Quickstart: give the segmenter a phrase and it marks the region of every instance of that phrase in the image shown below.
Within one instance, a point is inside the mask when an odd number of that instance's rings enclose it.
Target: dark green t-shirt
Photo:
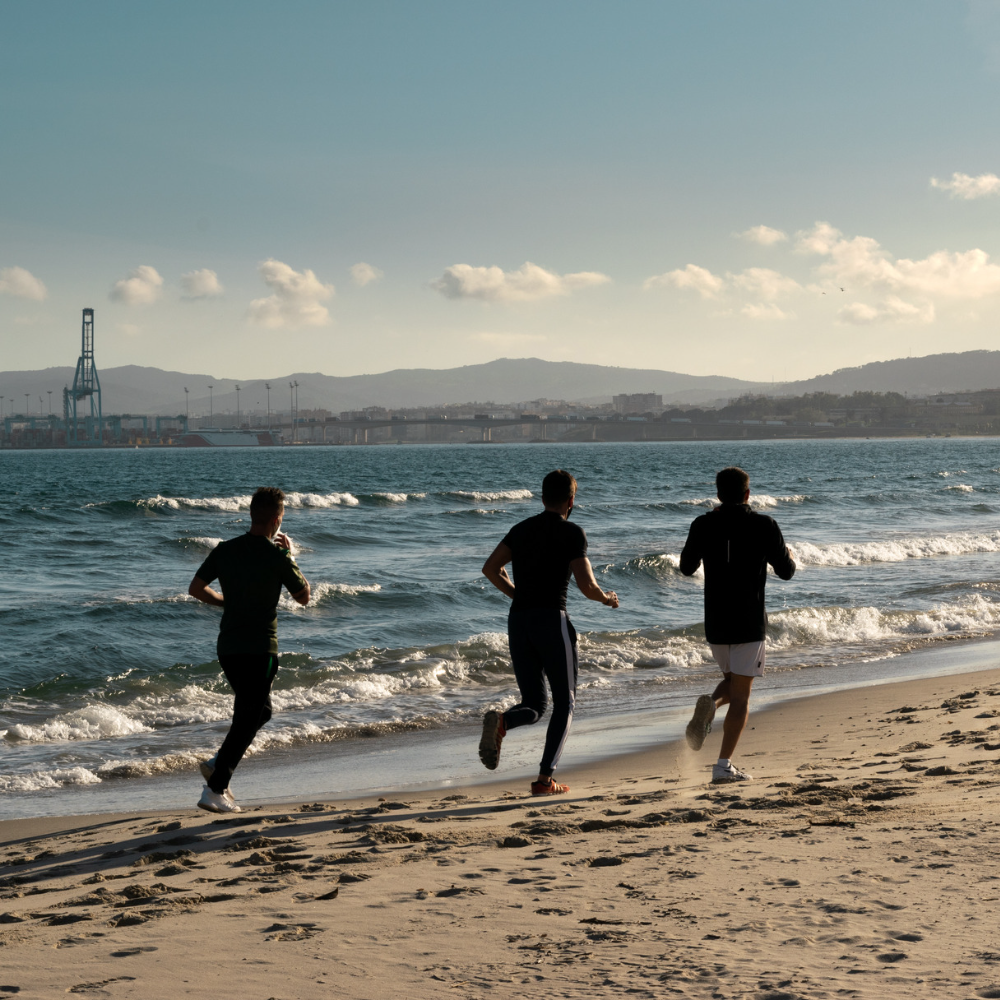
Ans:
[[[290,554],[278,548],[265,536],[247,534],[222,542],[209,554],[196,575],[207,584],[218,578],[225,602],[217,646],[218,655],[257,653],[277,654],[277,606],[283,584],[292,594],[300,591],[308,584]]]

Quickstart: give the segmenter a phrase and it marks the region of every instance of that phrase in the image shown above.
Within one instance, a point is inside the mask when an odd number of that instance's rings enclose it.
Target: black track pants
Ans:
[[[569,733],[574,709],[578,669],[576,633],[565,612],[554,609],[511,610],[508,620],[509,647],[515,676],[521,694],[521,703],[504,712],[504,724],[507,730],[536,723],[544,714],[547,704],[545,682],[547,678],[553,702],[540,768],[541,775],[551,775],[557,766]]]
[[[215,770],[207,785],[218,794],[224,792],[234,771],[260,728],[272,718],[270,691],[279,664],[277,654],[243,654],[219,656],[221,666],[235,694],[233,717],[231,727],[219,751]]]

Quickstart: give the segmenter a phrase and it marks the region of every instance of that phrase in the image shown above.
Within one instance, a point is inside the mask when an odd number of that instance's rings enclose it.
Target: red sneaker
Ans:
[[[569,791],[569,786],[555,782],[550,776],[547,781],[536,781],[531,784],[531,795],[547,795],[565,793]]]

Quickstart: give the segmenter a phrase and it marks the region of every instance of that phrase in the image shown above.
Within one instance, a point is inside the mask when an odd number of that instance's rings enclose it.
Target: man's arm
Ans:
[[[684,576],[694,576],[702,562],[701,548],[696,537],[698,533],[696,528],[697,520],[691,525],[687,539],[680,556],[679,568]]]
[[[306,606],[309,603],[311,595],[311,589],[309,583],[306,582],[305,586],[297,592],[289,594],[295,602],[302,606]]]
[[[796,569],[793,552],[790,547],[786,545],[779,527],[776,522],[772,522],[774,526],[774,535],[771,545],[771,550],[768,559],[778,577],[784,580],[790,580],[794,574]]]
[[[515,586],[508,575],[505,567],[512,560],[513,554],[509,546],[501,541],[496,547],[482,567],[482,572],[492,584],[509,598],[513,598],[515,594]]]
[[[613,608],[619,607],[618,597],[614,591],[604,592],[596,580],[588,556],[583,556],[570,562],[570,567],[578,587],[585,597]]]
[[[224,607],[224,600],[223,595],[211,588],[204,580],[196,575],[192,580],[189,586],[188,594],[199,601],[213,606]]]

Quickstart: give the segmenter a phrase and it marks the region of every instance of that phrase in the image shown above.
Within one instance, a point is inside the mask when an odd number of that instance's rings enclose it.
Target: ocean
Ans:
[[[677,562],[690,522],[713,505],[715,471],[734,463],[751,473],[752,505],[777,519],[800,564],[792,582],[770,579],[768,673],[754,688],[766,700],[993,661],[995,646],[970,643],[993,637],[1000,623],[1000,449],[993,439],[486,445],[0,452],[0,637],[0,818],[193,804],[201,790],[196,761],[215,752],[229,724],[231,697],[214,655],[220,613],[185,596],[189,581],[212,546],[247,529],[249,496],[258,485],[278,485],[288,494],[284,527],[313,590],[313,604],[301,609],[285,595],[278,610],[281,666],[274,690],[275,718],[261,733],[233,780],[239,801],[345,796],[372,788],[454,783],[484,775],[476,757],[479,718],[486,707],[513,705],[516,693],[504,638],[507,600],[480,575],[484,559],[513,523],[540,510],[540,479],[556,466],[570,470],[580,482],[573,518],[586,529],[597,579],[622,599],[617,612],[586,600],[571,586],[569,611],[580,636],[580,691],[563,770],[580,760],[678,734],[694,698],[717,680],[702,629],[702,579],[681,577]],[[544,736],[538,726],[508,739],[499,777],[530,779]]]

